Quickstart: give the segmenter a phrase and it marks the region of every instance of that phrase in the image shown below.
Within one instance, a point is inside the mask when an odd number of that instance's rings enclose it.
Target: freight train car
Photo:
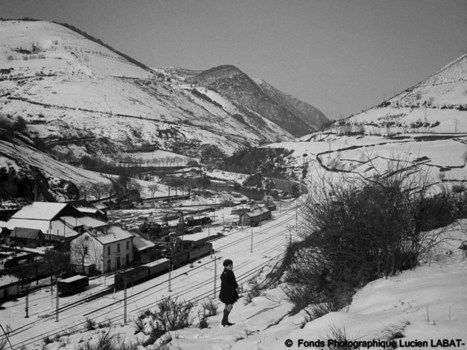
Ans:
[[[196,241],[181,241],[174,250],[167,253],[166,257],[134,268],[129,268],[114,275],[114,288],[119,289],[124,288],[125,284],[128,287],[152,278],[163,273],[168,272],[171,265],[175,268],[179,267],[201,257],[213,253],[213,248],[212,243],[206,242],[204,240],[200,242]]]
[[[77,275],[64,279],[59,279],[57,283],[58,285],[58,292],[62,294],[63,295],[69,294],[73,294],[81,291],[86,287],[89,285],[89,280],[88,276]]]
[[[156,260],[141,266],[146,266],[148,269],[149,277],[154,277],[160,274],[168,271],[170,266],[170,260],[166,258],[163,258]]]
[[[192,248],[189,252],[188,261],[192,261],[199,258],[213,253],[213,248],[212,243],[205,243],[205,244],[197,246]]]
[[[137,267],[124,270],[115,274],[114,279],[114,287],[117,289],[121,289],[125,287],[129,287],[134,285],[144,280],[149,277],[148,268],[145,266],[137,266]]]

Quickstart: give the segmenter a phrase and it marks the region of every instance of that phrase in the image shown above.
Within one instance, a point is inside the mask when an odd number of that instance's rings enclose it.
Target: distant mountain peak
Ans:
[[[265,81],[257,78],[251,78],[245,73],[235,66],[227,64],[211,68],[187,79],[188,83],[198,84],[215,91],[227,98],[247,107],[257,113],[263,115],[268,119],[286,130],[294,136],[302,136],[314,131],[318,130],[330,122],[324,114],[314,107],[274,88]]]

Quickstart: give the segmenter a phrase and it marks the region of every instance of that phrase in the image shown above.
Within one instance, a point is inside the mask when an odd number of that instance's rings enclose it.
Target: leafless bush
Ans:
[[[85,329],[88,331],[96,329],[96,321],[90,318],[86,318],[85,325]]]
[[[339,328],[331,327],[331,333],[324,340],[327,345],[324,349],[329,350],[353,350],[356,348],[351,345],[359,339],[350,339],[346,333],[345,328]]]
[[[217,315],[218,311],[218,308],[219,304],[217,303],[212,299],[207,299],[209,300],[205,301],[201,304],[201,308],[202,308],[204,314],[208,317]]]
[[[301,231],[303,241],[289,246],[287,278],[295,287],[288,291],[289,298],[296,304],[296,311],[310,304],[325,302],[339,308],[347,304],[356,290],[374,279],[394,274],[417,265],[419,255],[433,249],[439,242],[439,235],[427,234],[425,232],[450,223],[459,215],[458,205],[451,192],[446,191],[436,196],[431,196],[427,173],[411,163],[398,160],[390,161],[386,173],[363,177],[343,178],[339,181],[325,182],[312,193],[302,208],[303,226]]]
[[[190,314],[193,307],[193,303],[184,301],[179,301],[175,298],[173,299],[170,297],[164,297],[159,301],[155,310],[151,311],[147,311],[139,316],[135,322],[136,332],[142,332],[149,337],[142,345],[145,346],[152,344],[159,338],[167,332],[188,327],[194,322]],[[147,323],[144,325],[143,315],[147,315]]]
[[[244,297],[247,303],[251,302],[253,298],[260,296],[263,289],[260,283],[257,278],[258,277],[255,277],[248,281],[249,289],[244,293]]]

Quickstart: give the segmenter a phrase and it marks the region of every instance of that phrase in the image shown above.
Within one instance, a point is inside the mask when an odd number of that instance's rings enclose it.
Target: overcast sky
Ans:
[[[466,52],[467,44],[467,1],[463,0],[0,0],[0,17],[7,18],[29,17],[69,23],[149,66],[155,67],[176,66],[192,69],[205,69],[224,64],[233,64],[252,77],[264,79],[276,88],[310,103],[331,118],[344,117],[370,107],[421,81]]]

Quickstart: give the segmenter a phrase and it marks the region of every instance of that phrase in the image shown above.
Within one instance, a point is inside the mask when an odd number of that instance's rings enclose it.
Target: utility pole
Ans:
[[[24,285],[25,290],[26,288],[26,292],[25,309],[25,318],[29,318],[29,289],[30,283],[28,279]]]
[[[217,260],[215,256],[214,257],[214,282],[213,297],[215,300],[216,296],[217,280],[217,265],[216,260]]]
[[[172,292],[171,287],[171,278],[172,264],[170,260],[169,263],[169,270],[168,285],[168,292]]]
[[[292,230],[293,226],[291,225],[286,226],[288,227],[289,231],[289,246],[293,245],[292,244]]]
[[[124,324],[128,323],[127,322],[127,291],[126,278],[127,277],[123,276],[124,290]]]
[[[253,227],[251,227],[251,242],[250,253],[253,253]]]
[[[296,200],[295,211],[295,226],[297,229],[298,225],[298,202],[297,204],[298,199]]]
[[[25,318],[29,318],[28,312],[29,310],[29,291],[27,291],[26,294],[26,299],[25,314],[26,312]]]
[[[59,299],[58,282],[58,277],[56,274],[56,322],[59,322]]]

